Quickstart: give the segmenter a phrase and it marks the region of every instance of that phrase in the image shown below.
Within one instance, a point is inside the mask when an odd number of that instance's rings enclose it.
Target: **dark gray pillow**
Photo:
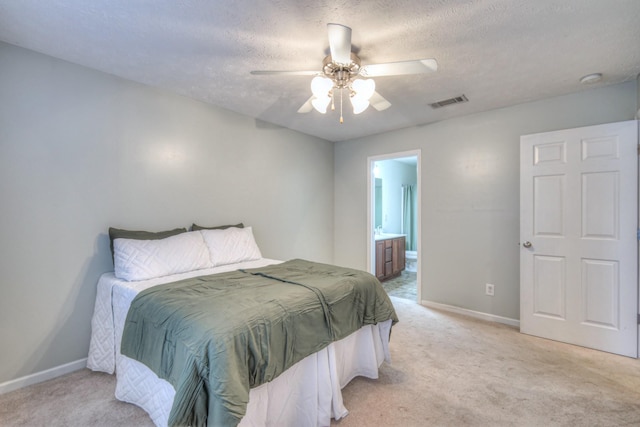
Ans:
[[[110,247],[112,255],[112,260],[114,260],[114,248],[113,243],[116,238],[123,238],[141,240],[156,240],[187,232],[186,228],[178,228],[171,230],[156,232],[127,230],[110,227],[108,231],[110,239]]]
[[[243,223],[239,223],[234,225],[224,225],[220,226],[208,227],[200,226],[194,223],[193,225],[192,223],[191,229],[192,231],[203,230],[222,229],[226,229],[234,227],[239,228],[244,228],[244,224]]]

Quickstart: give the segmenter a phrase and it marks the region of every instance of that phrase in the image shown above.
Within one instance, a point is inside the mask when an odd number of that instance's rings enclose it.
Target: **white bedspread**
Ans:
[[[388,342],[391,320],[372,326],[365,326],[351,335],[300,361],[271,382],[250,390],[248,409],[239,426],[328,426],[331,418],[340,419],[349,413],[342,403],[341,389],[352,379],[357,376],[377,378],[379,365],[385,360],[390,361]],[[124,324],[130,304],[138,292],[157,285],[196,276],[232,271],[241,268],[253,268],[281,262],[264,258],[257,260],[137,282],[128,282],[117,279],[113,273],[104,273],[99,280],[92,324],[92,334],[87,365],[90,370],[117,374],[116,399],[136,404],[146,410],[157,426],[166,426],[175,391],[169,383],[159,378],[144,365],[120,354],[120,343]]]

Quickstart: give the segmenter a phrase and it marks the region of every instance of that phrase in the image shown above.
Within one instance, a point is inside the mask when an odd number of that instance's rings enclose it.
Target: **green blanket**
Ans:
[[[397,323],[397,317],[390,299],[376,278],[366,272],[300,260],[292,260],[276,265],[194,278],[157,286],[140,292],[132,302],[124,328],[121,349],[122,354],[142,362],[159,376],[172,384],[176,391],[168,425],[215,426],[236,426],[245,414],[251,388],[272,380],[292,365],[336,340],[342,339],[365,325],[378,323],[390,319]]]

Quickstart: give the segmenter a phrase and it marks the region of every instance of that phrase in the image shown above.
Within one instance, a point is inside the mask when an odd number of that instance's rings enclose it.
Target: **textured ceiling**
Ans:
[[[254,117],[258,127],[270,123],[334,141],[339,141],[592,88],[578,83],[581,76],[598,71],[605,78],[594,86],[614,84],[633,79],[640,73],[640,0],[368,0],[333,1],[305,0],[238,0],[234,1],[156,0],[0,0],[0,40],[128,79],[161,88]],[[376,78],[377,91],[393,104],[382,113],[371,108],[356,117],[345,108],[345,123],[340,125],[337,112],[298,114],[297,109],[310,97],[310,77],[250,75],[251,70],[320,70],[328,48],[326,23],[339,23],[352,27],[352,44],[365,64],[429,58],[438,60],[439,70],[431,74]],[[470,102],[433,110],[428,104],[465,93]]]

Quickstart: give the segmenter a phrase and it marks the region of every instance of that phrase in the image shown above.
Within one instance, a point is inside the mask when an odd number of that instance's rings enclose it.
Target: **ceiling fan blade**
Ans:
[[[255,70],[250,72],[253,75],[278,75],[301,76],[312,76],[320,74],[320,72],[316,70],[314,71],[300,71],[278,70]]]
[[[340,24],[327,23],[330,52],[331,52],[332,61],[339,64],[349,64],[351,60],[351,28]]]
[[[377,92],[374,92],[374,93],[370,99],[369,98],[370,105],[378,111],[382,111],[385,110],[391,106],[391,103],[388,101]]]
[[[366,65],[361,68],[359,74],[365,77],[373,77],[399,75],[417,74],[428,73],[437,71],[438,66],[435,59],[423,59],[421,60],[405,61]]]
[[[313,110],[312,99],[313,101],[314,96],[312,96],[296,111],[299,113],[307,113]]]

